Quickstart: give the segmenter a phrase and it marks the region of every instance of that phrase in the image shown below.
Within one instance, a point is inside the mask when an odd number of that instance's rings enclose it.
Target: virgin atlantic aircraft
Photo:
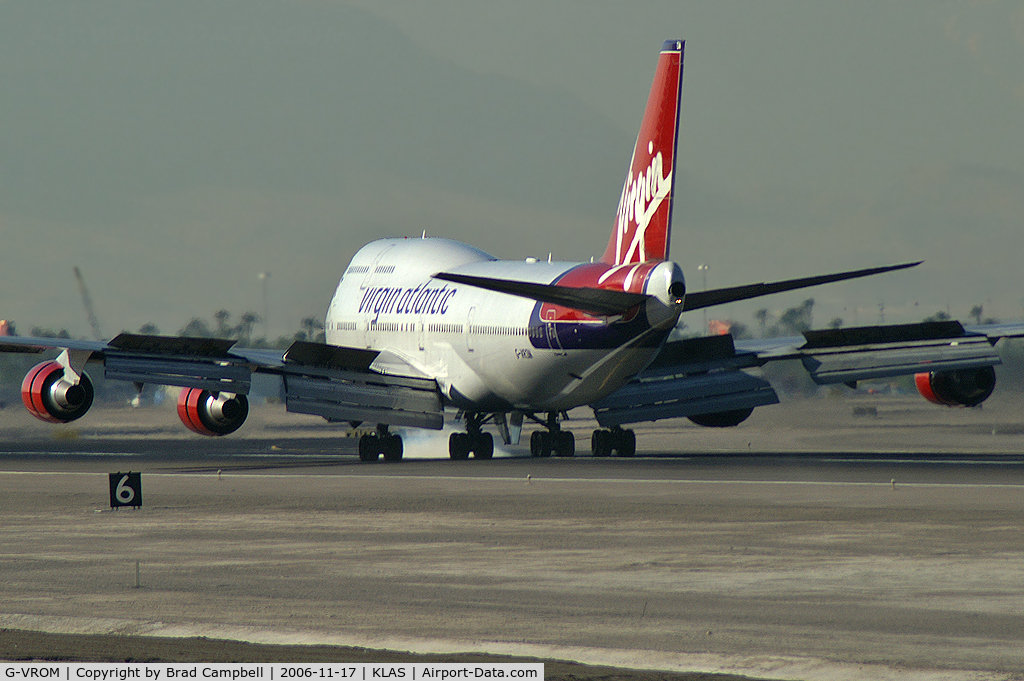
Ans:
[[[445,406],[456,409],[466,430],[450,435],[449,452],[452,459],[492,458],[495,440],[483,427],[492,423],[506,444],[518,444],[525,420],[538,424],[529,441],[532,456],[573,456],[576,438],[561,426],[568,409],[591,406],[601,427],[591,435],[593,456],[634,456],[637,440],[626,424],[680,417],[711,427],[737,426],[757,407],[779,402],[770,383],[747,371],[781,359],[799,359],[817,384],[846,383],[913,373],[925,398],[947,405],[977,405],[992,393],[999,358],[992,346],[1000,337],[1024,335],[1024,324],[965,328],[957,321],[810,331],[801,337],[736,343],[729,334],[668,342],[682,313],[719,304],[911,267],[913,263],[689,293],[680,266],[669,259],[684,42],[667,40],[663,46],[607,245],[601,257],[586,263],[500,260],[472,246],[442,238],[394,238],[375,241],[358,250],[342,276],[325,318],[327,343],[296,342],[285,352],[237,348],[231,340],[122,334],[109,341],[0,337],[0,350],[31,352],[60,348],[58,359],[40,363],[23,379],[22,397],[30,413],[46,421],[65,423],[83,417],[93,402],[93,387],[84,369],[88,363],[101,364],[107,379],[182,387],[177,410],[186,427],[204,435],[226,435],[240,428],[248,414],[247,396],[253,371],[281,376],[287,411],[322,416],[331,421],[375,424],[376,431],[359,439],[359,454],[364,461],[401,459],[404,445],[392,427],[442,429]]]

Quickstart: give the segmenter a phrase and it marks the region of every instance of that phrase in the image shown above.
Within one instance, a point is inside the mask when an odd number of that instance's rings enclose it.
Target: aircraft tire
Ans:
[[[403,457],[404,449],[402,438],[397,435],[390,435],[381,440],[384,461],[395,462],[401,461]]]
[[[473,447],[473,455],[475,459],[489,459],[493,458],[494,448],[494,442],[492,433],[482,432],[477,437]]]
[[[358,447],[360,460],[364,462],[373,462],[377,460],[380,453],[378,445],[378,438],[373,435],[362,435],[359,440]]]
[[[550,434],[546,431],[539,431],[532,432],[530,443],[531,456],[535,458],[551,456],[552,448],[552,443]]]
[[[621,430],[613,434],[615,438],[615,448],[619,457],[629,458],[634,456],[636,451],[636,440],[634,431],[630,430]]]
[[[591,441],[591,452],[594,457],[609,457],[612,452],[612,433],[604,429],[596,429],[593,433]]]
[[[570,431],[560,430],[552,434],[555,442],[555,449],[558,457],[572,457],[575,453],[575,439],[573,435]]]
[[[470,442],[468,433],[455,432],[451,434],[449,440],[449,450],[450,458],[454,460],[464,460],[469,458],[470,448]]]

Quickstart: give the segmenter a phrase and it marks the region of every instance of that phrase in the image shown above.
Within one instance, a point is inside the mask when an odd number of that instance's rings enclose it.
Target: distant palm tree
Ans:
[[[318,331],[322,331],[324,327],[323,323],[318,319],[314,317],[306,317],[301,320],[300,324],[302,328],[305,339],[312,341],[316,340],[318,335]]]
[[[768,308],[761,308],[755,312],[755,317],[759,324],[760,334],[761,338],[765,336],[769,312]]]
[[[214,336],[207,322],[197,317],[193,317],[178,333],[178,335],[190,337],[202,337],[207,338]]]
[[[246,343],[250,341],[253,327],[262,320],[260,316],[252,311],[248,311],[241,315],[239,323],[235,328],[238,339]]]
[[[969,314],[970,317],[974,318],[976,324],[981,324],[981,319],[983,312],[983,305],[978,304],[972,307]]]
[[[214,314],[214,318],[217,324],[217,336],[223,338],[229,338],[233,330],[228,323],[230,319],[231,315],[227,310],[221,309]]]
[[[815,302],[813,298],[809,298],[798,306],[788,309],[780,316],[779,320],[782,325],[794,333],[802,333],[811,329],[812,322],[812,315],[813,307]]]

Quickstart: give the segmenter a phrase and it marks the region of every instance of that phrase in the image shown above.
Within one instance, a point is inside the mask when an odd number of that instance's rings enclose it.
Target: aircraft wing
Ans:
[[[443,427],[442,404],[436,382],[418,375],[411,366],[406,376],[399,373],[400,367],[392,356],[386,373],[371,368],[380,353],[376,351],[297,341],[284,351],[261,349],[234,348],[235,341],[219,339],[157,336],[124,333],[107,342],[52,338],[0,337],[0,352],[40,353],[50,350],[63,350],[58,362],[80,374],[88,363],[102,364],[105,378],[137,383],[178,386],[217,393],[248,394],[253,373],[273,374],[282,377],[287,411],[318,415],[333,421],[368,422],[435,429]]]
[[[991,367],[1002,363],[993,346],[1002,338],[1024,336],[1024,324],[1003,324],[965,327],[957,320],[811,331],[795,337],[734,341],[731,335],[703,337],[667,343],[652,364],[627,385],[592,405],[599,423],[604,427],[670,418],[749,412],[751,408],[779,402],[775,391],[767,381],[746,371],[780,360],[800,360],[814,382],[820,385],[841,383],[853,386],[859,381],[930,372],[948,372]]]

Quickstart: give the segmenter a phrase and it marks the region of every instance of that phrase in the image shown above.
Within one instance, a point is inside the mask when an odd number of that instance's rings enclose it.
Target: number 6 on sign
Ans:
[[[110,503],[111,509],[126,506],[142,507],[141,473],[137,472],[119,473],[109,474]]]

